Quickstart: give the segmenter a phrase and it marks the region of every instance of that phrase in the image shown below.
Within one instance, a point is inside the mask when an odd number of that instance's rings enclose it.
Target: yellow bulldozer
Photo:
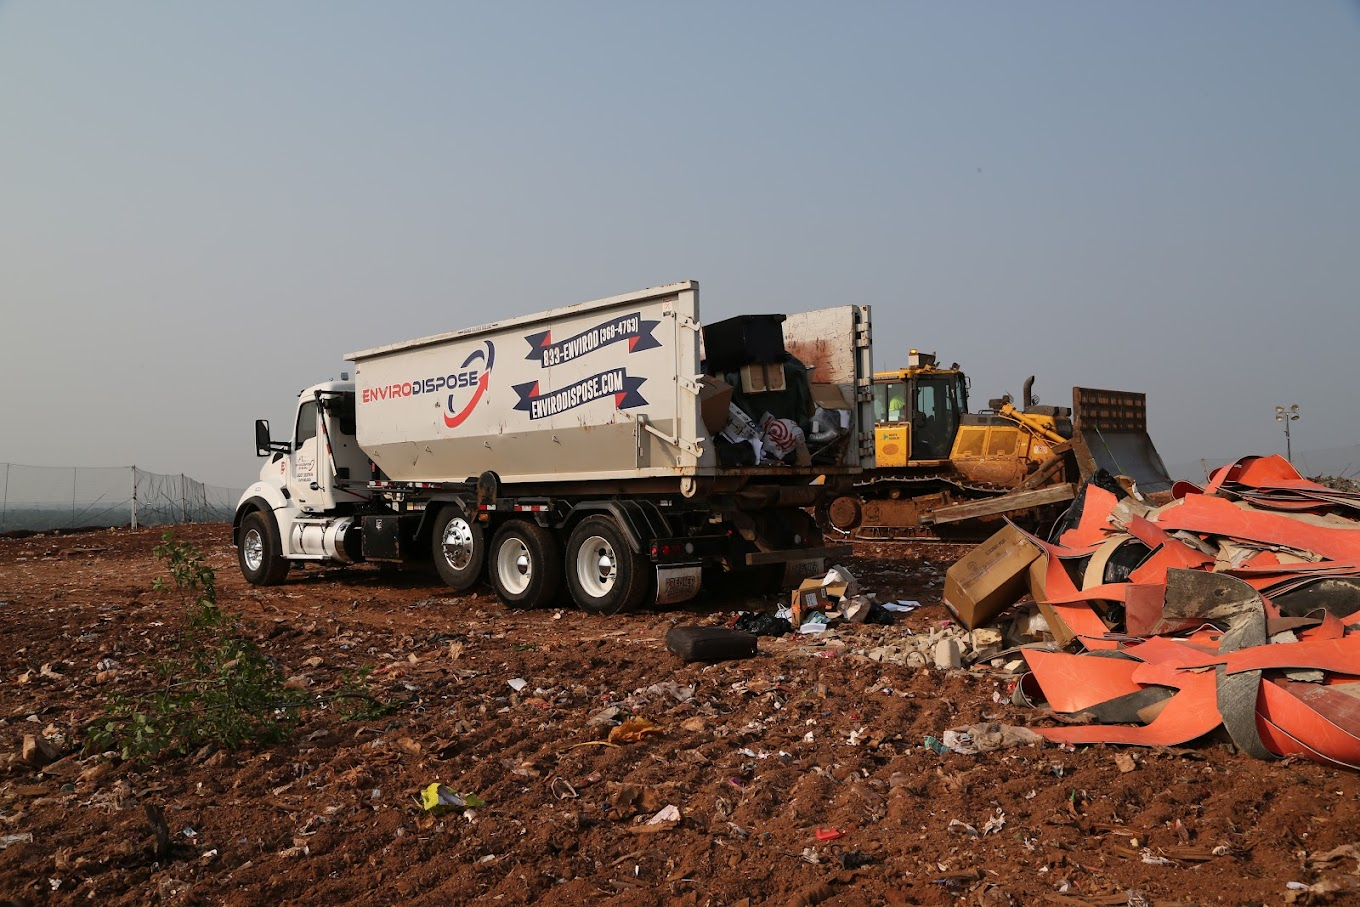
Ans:
[[[905,368],[875,374],[871,388],[875,413],[875,468],[866,471],[854,494],[834,499],[821,517],[834,529],[864,539],[934,538],[969,540],[988,537],[1003,517],[1040,530],[1063,514],[1081,483],[1103,469],[1125,486],[1155,500],[1169,495],[1171,479],[1147,432],[1145,394],[1075,387],[1072,407],[1040,406],[1031,393],[1034,377],[1025,382],[1020,407],[1008,397],[990,400],[987,409],[969,411],[969,381],[956,363],[942,368],[934,355],[912,350]]]

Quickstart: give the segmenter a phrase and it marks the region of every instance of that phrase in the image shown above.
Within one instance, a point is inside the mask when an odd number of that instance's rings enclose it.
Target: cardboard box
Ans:
[[[826,611],[831,609],[832,603],[821,577],[811,577],[804,580],[797,589],[793,591],[791,599],[792,623],[795,631],[803,624],[807,615],[815,611]]]
[[[1043,554],[1018,528],[1008,525],[957,562],[947,570],[943,601],[955,618],[969,631],[988,624],[991,620],[1026,594],[1029,566]]]
[[[1046,590],[1048,563],[1048,555],[1042,554],[1028,566],[1028,581],[1031,594],[1034,598],[1051,634],[1060,648],[1064,647],[1075,638],[1075,634],[1052,605],[1048,604]]]
[[[841,599],[858,594],[858,583],[845,567],[832,567],[826,575],[806,578],[794,592],[791,598],[792,622],[795,630],[803,623],[806,615],[811,612],[832,610]]]
[[[816,406],[828,410],[847,410],[851,408],[838,384],[832,383],[810,383],[810,389],[813,401]]]
[[[734,389],[722,378],[711,376],[703,376],[700,380],[699,398],[702,419],[707,433],[711,436],[721,433],[729,420],[729,409]]]
[[[777,364],[750,364],[742,366],[740,371],[743,393],[760,393],[780,391],[786,390],[786,375],[783,363]]]

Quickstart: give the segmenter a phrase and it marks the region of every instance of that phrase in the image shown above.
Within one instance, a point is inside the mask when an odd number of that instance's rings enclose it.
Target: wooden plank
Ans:
[[[947,523],[1008,513],[1033,507],[1072,500],[1075,496],[1076,488],[1073,483],[1064,483],[1030,491],[1008,494],[980,501],[946,507],[933,512],[932,517],[935,524]]]

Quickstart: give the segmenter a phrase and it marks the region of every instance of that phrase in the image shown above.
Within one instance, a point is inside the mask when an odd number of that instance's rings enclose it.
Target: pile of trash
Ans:
[[[759,636],[782,637],[792,635],[831,635],[829,631],[842,624],[872,624],[891,627],[899,616],[921,607],[919,601],[878,602],[875,594],[862,592],[853,574],[843,566],[834,566],[824,576],[805,579],[792,593],[790,603],[773,612],[739,610],[725,627],[677,626],[666,637],[667,649],[686,660],[713,661],[750,657],[757,653],[756,640]],[[958,667],[961,656],[967,649],[956,642],[952,667]],[[905,654],[900,660],[879,656],[875,661],[894,660],[905,664]],[[951,635],[967,639],[968,635],[956,632]]]
[[[793,591],[789,608],[780,612],[801,633],[821,632],[829,626],[841,621],[890,625],[895,622],[894,614],[909,612],[920,606],[918,602],[901,602],[879,603],[874,594],[861,592],[859,583],[847,568],[838,565],[831,568],[824,576],[807,578]]]
[[[746,466],[783,464],[797,466],[837,462],[839,445],[849,435],[850,413],[839,389],[834,385],[809,385],[814,398],[810,404],[777,409],[786,415],[778,416],[763,407],[769,403],[755,395],[740,395],[728,403],[725,421],[705,425],[713,434],[721,463],[725,466]],[[733,390],[722,378],[707,377],[703,385],[715,393],[732,395]]]
[[[850,407],[842,387],[834,382],[812,382],[810,369],[785,348],[782,326],[784,315],[747,315],[703,325],[704,373],[698,384],[703,424],[713,440],[719,464],[725,467],[830,464],[841,462],[850,437]]]
[[[1029,671],[1017,684],[1017,702],[1045,706],[1066,726],[1035,729],[1050,741],[1072,744],[1106,743],[1163,746],[1183,744],[1223,727],[1237,748],[1257,758],[1301,757],[1327,764],[1360,769],[1360,492],[1339,490],[1305,479],[1283,457],[1247,457],[1217,470],[1204,487],[1177,482],[1170,503],[1154,505],[1110,483],[1086,483],[1077,498],[1068,527],[1049,542],[1009,525],[949,569],[944,596],[946,607],[969,629],[993,622],[1029,593],[1052,640],[1021,649]]]

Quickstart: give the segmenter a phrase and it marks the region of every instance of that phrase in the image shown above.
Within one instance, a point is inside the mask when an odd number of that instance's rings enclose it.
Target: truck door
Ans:
[[[950,372],[922,375],[913,380],[910,418],[912,427],[911,460],[939,460],[948,458],[960,423],[961,403],[960,399],[961,383],[957,374]]]
[[[323,473],[328,473],[328,466],[322,463],[323,453],[318,436],[318,422],[319,408],[316,399],[303,401],[299,406],[293,436],[288,483],[289,492],[301,510],[308,512],[318,512],[324,509],[325,493],[323,489]]]
[[[912,454],[912,435],[910,414],[907,408],[908,397],[907,382],[900,380],[888,381],[875,381],[872,387],[875,422],[876,465],[880,467],[906,467]]]
[[[350,390],[322,394],[318,441],[321,476],[317,481],[320,487],[318,505],[325,510],[331,510],[339,504],[367,500],[370,495],[366,485],[370,477],[369,460],[357,443],[355,394]]]
[[[810,381],[817,384],[834,384],[845,402],[851,407],[851,429],[855,434],[854,442],[848,446],[841,465],[871,469],[875,458],[874,411],[870,387],[873,375],[872,363],[871,311],[869,306],[846,305],[787,315],[783,325],[784,347],[810,369]]]

